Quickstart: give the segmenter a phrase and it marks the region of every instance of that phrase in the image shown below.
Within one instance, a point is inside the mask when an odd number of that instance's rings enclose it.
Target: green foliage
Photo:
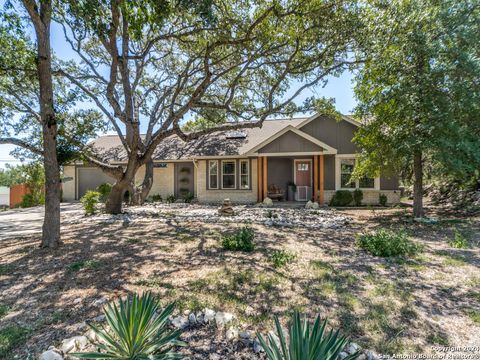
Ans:
[[[355,92],[359,100],[357,110],[358,116],[369,119],[356,133],[354,141],[359,147],[358,163],[354,172],[355,177],[377,173],[380,167],[384,174],[389,172],[401,174],[404,179],[410,179],[412,175],[413,157],[421,154],[426,175],[450,175],[458,179],[470,179],[480,167],[480,86],[478,79],[480,64],[478,34],[480,30],[480,9],[474,2],[449,0],[438,2],[427,0],[406,1],[400,0],[385,1],[374,0],[365,3],[363,19],[367,36],[359,55],[366,60],[356,79]]]
[[[169,203],[173,203],[177,200],[176,199],[175,195],[171,194],[172,195],[168,195],[166,199],[166,202]]]
[[[352,192],[348,190],[337,190],[331,199],[329,205],[332,206],[347,206],[351,204],[353,200]]]
[[[96,213],[97,209],[97,205],[100,200],[101,196],[100,192],[88,190],[85,194],[80,200],[81,203],[84,208],[86,215],[92,215]]]
[[[178,340],[181,330],[172,331],[168,327],[169,318],[173,313],[175,304],[171,303],[162,310],[158,299],[154,297],[150,292],[141,295],[135,294],[124,300],[120,300],[118,305],[109,303],[104,309],[108,328],[100,328],[88,323],[99,339],[95,344],[100,352],[75,353],[69,354],[75,357],[87,359],[127,359],[131,360],[142,359],[156,359],[160,360],[179,359],[184,357],[172,351],[174,346],[184,345]]]
[[[161,195],[159,194],[154,194],[150,196],[149,196],[148,200],[151,202],[162,202],[162,200],[163,200]]]
[[[387,200],[388,200],[386,195],[381,193],[380,195],[379,193],[379,204],[384,207],[387,205]]]
[[[107,199],[112,189],[112,185],[109,183],[103,183],[97,187],[97,191],[100,195],[99,199],[101,202],[105,202]]]
[[[32,162],[34,163],[24,164],[16,166],[8,166],[4,171],[0,170],[0,186],[9,186],[17,184],[26,184],[30,192],[24,196],[18,206],[24,208],[41,205],[45,203],[44,188],[45,180],[43,166],[40,162]]]
[[[75,272],[78,271],[82,269],[94,269],[98,267],[99,266],[99,262],[95,260],[80,260],[82,261],[77,261],[72,263],[67,266],[67,270],[71,272]]]
[[[353,192],[353,199],[355,206],[361,206],[363,198],[363,194],[362,190],[358,189],[355,189]]]
[[[18,204],[18,207],[25,208],[37,206],[42,205],[45,203],[45,197],[43,191],[39,192],[26,194],[22,197],[22,201]]]
[[[448,243],[451,246],[458,249],[465,249],[469,247],[469,244],[467,240],[463,234],[459,231],[456,228],[454,238],[449,240]]]
[[[0,304],[0,318],[7,314],[10,309],[9,306],[2,304]]]
[[[7,358],[9,354],[10,350],[17,346],[25,340],[27,333],[28,335],[28,330],[24,328],[14,325],[6,326],[0,329],[0,358]]]
[[[222,241],[222,245],[225,250],[238,251],[252,252],[256,246],[253,241],[255,236],[254,230],[247,226],[245,226],[233,234],[229,235],[224,235]]]
[[[339,330],[335,331],[331,330],[327,332],[327,320],[321,321],[318,315],[313,325],[309,323],[305,316],[302,322],[300,313],[296,310],[293,315],[292,324],[288,327],[289,339],[288,344],[278,317],[275,317],[276,334],[281,343],[278,345],[272,335],[269,335],[267,341],[257,332],[257,336],[261,345],[265,351],[267,360],[312,360],[316,359],[329,360],[337,360],[340,353],[347,344],[348,340],[345,336],[340,335]],[[345,357],[346,360],[352,360],[359,358],[359,352]]]
[[[191,203],[194,198],[194,196],[192,192],[187,192],[183,197],[184,202],[187,203]]]
[[[274,250],[270,256],[270,261],[273,263],[274,267],[278,268],[282,267],[295,260],[296,256],[293,254],[284,250]]]
[[[357,238],[356,242],[358,246],[375,256],[385,257],[400,256],[413,256],[421,250],[420,246],[412,242],[408,237],[405,231],[399,230],[394,231],[385,229],[380,229],[380,230],[367,234],[360,234]]]
[[[273,211],[272,209],[268,209],[265,213],[265,217],[269,218],[270,219],[274,219],[278,218],[278,214]]]

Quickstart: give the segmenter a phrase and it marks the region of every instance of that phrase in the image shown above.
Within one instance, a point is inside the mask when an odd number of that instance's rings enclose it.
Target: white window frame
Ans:
[[[209,160],[208,163],[208,188],[211,189],[219,189],[219,171],[218,166],[219,168],[218,160]],[[211,172],[211,168],[210,164],[213,164],[211,163],[216,163],[217,169],[216,178],[217,176],[217,185],[216,187],[212,187],[211,184],[211,176],[212,176]]]
[[[239,189],[242,190],[246,190],[250,189],[250,163],[249,159],[241,159],[239,162],[239,181],[240,181],[239,185]],[[246,187],[242,187],[242,176],[246,176],[247,178],[247,183]],[[247,171],[246,173],[242,173],[242,163],[246,163],[246,167]]]
[[[355,187],[349,188],[341,188],[341,160],[346,159],[351,159],[356,161],[357,155],[355,154],[336,154],[335,157],[335,190],[349,190],[354,191],[352,190],[358,189],[364,191],[380,191],[380,178],[375,176],[374,181],[374,188],[359,188],[359,179],[355,180]]]
[[[237,164],[236,160],[222,160],[221,163],[221,179],[220,177],[221,183],[221,189],[229,190],[233,190],[237,189]],[[229,176],[233,175],[234,177],[234,186],[232,187],[226,187],[226,188],[222,185],[224,184],[223,179],[224,175],[229,175]],[[226,162],[234,163],[234,168],[233,166],[234,172],[233,174],[224,174],[224,168],[223,164]]]

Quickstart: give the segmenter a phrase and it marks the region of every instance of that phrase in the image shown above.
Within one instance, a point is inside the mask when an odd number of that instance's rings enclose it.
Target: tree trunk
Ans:
[[[118,214],[122,213],[122,205],[124,196],[129,187],[128,183],[122,180],[115,183],[112,188],[106,202],[106,212],[109,214]]]
[[[141,185],[134,187],[134,193],[132,197],[132,205],[143,205],[152,187],[153,183],[153,173],[154,167],[153,160],[150,158],[145,164],[145,172],[144,179]]]
[[[423,201],[423,172],[422,151],[417,149],[414,153],[414,175],[413,198],[413,216],[416,218],[420,218],[424,216]]]
[[[60,245],[60,180],[59,167],[57,157],[57,126],[54,108],[53,85],[52,76],[50,39],[51,1],[42,1],[40,7],[40,13],[37,13],[38,9],[34,7],[32,9],[32,3],[24,2],[29,13],[35,28],[37,40],[37,69],[39,84],[40,115],[42,123],[44,157],[45,185],[45,211],[42,236],[41,247],[55,248]]]

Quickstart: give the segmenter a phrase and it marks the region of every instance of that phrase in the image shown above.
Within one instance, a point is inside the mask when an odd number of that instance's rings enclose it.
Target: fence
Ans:
[[[14,208],[15,207],[20,203],[22,202],[23,196],[31,192],[26,184],[19,184],[17,185],[12,185],[10,188],[10,208]]]

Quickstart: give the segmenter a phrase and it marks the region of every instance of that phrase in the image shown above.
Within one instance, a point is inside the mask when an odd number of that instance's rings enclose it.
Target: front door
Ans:
[[[176,177],[175,186],[175,194],[178,199],[183,199],[189,196],[193,196],[194,192],[194,167],[193,163],[189,162],[182,163],[175,163],[175,179]]]
[[[312,176],[311,161],[305,160],[297,160],[293,163],[295,163],[295,182],[297,191],[296,192],[296,201],[306,201],[310,199],[311,195],[312,180]]]

